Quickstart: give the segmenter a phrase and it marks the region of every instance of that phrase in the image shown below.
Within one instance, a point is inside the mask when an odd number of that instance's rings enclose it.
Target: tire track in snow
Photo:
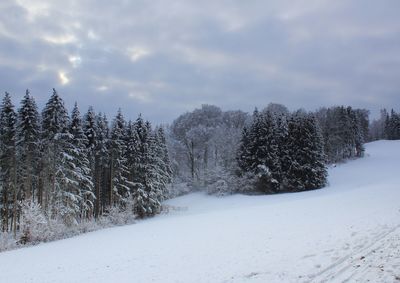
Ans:
[[[385,239],[386,240],[396,232],[400,227],[400,225],[398,225],[388,231],[381,233],[376,237],[373,238],[371,243],[363,247],[358,249],[347,255],[341,258],[332,264],[315,274],[309,275],[310,280],[305,282],[313,283],[314,282],[329,282],[336,279],[341,275],[343,275],[346,271],[354,266],[355,260],[360,260],[361,257],[365,258],[370,255],[376,250],[383,247],[386,243]],[[354,276],[365,270],[356,270],[346,277],[348,278],[341,279],[340,283],[341,282],[347,282]]]

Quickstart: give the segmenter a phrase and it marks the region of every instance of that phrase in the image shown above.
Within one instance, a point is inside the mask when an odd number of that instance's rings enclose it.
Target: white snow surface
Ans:
[[[366,144],[366,157],[329,168],[329,186],[320,190],[289,194],[258,196],[237,195],[219,198],[199,193],[191,194],[168,201],[170,212],[132,225],[102,230],[68,239],[7,252],[0,253],[0,282],[7,282],[186,282],[393,282],[400,282],[400,141],[381,141]]]

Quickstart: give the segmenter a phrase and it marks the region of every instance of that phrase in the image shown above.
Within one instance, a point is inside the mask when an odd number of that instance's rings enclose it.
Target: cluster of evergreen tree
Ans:
[[[390,115],[385,110],[386,114],[384,125],[384,137],[389,140],[399,140],[400,138],[400,114],[396,113],[392,108]]]
[[[70,117],[60,96],[53,88],[53,93],[40,115],[33,96],[27,91],[17,112],[14,109],[10,95],[6,93],[0,108],[0,193],[1,223],[2,231],[18,231],[19,225],[21,202],[25,200],[39,205],[47,218],[60,219],[67,225],[72,225],[84,219],[98,217],[112,207],[123,208],[132,203],[134,212],[139,218],[154,215],[160,211],[161,202],[167,195],[167,186],[171,181],[171,172],[165,136],[163,128],[152,129],[151,124],[140,116],[134,121],[126,122],[120,110],[109,127],[106,115],[98,114],[91,107],[82,118],[76,103]]]
[[[323,137],[325,153],[328,163],[333,163],[342,161],[351,158],[362,157],[364,152],[364,142],[368,139],[369,131],[369,111],[364,109],[353,109],[352,107],[336,106],[337,107],[323,108],[316,112],[316,116],[319,122]]]
[[[271,103],[261,111],[255,111],[252,116],[240,111],[232,111],[224,112],[216,106],[204,105],[199,109],[183,114],[172,123],[169,139],[171,154],[174,165],[175,179],[189,185],[180,187],[183,193],[191,189],[204,189],[213,194],[244,193],[256,190],[268,193],[307,190],[322,187],[326,181],[326,173],[325,164],[338,162],[351,158],[361,157],[364,152],[364,143],[369,137],[369,110],[341,106],[324,108],[310,114],[300,110],[292,114],[284,105]]]
[[[325,163],[325,158],[323,145],[323,141],[317,121],[313,115],[299,111],[291,115],[287,113],[282,112],[268,110],[259,112],[255,109],[251,124],[244,128],[237,159],[241,175],[252,174],[255,176],[255,186],[257,190],[266,193],[291,192],[315,189],[323,187],[326,183],[327,173]]]

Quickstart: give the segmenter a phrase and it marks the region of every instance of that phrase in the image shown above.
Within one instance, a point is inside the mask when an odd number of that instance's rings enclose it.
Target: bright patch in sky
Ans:
[[[61,71],[58,72],[58,77],[61,84],[64,85],[68,84],[70,81],[70,80],[67,76],[65,72]]]
[[[80,56],[76,56],[73,55],[69,56],[69,61],[73,67],[74,68],[80,67],[79,66],[82,62],[82,60]]]
[[[58,45],[62,45],[69,44],[77,42],[77,38],[73,35],[71,34],[67,34],[65,35],[60,35],[56,36],[48,35],[44,36],[43,39],[44,40],[50,43]]]
[[[96,90],[101,91],[107,91],[109,88],[107,86],[103,85],[96,88],[98,89]]]
[[[148,49],[141,47],[136,47],[132,48],[129,48],[128,51],[129,55],[130,53],[130,57],[133,62],[135,62],[150,54],[150,52]]]

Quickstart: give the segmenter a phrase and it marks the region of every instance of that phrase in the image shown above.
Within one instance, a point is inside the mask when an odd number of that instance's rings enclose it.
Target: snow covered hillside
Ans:
[[[366,145],[366,157],[329,169],[329,186],[321,190],[289,194],[261,196],[245,196],[239,195],[217,198],[200,194],[193,194],[168,201],[171,208],[170,214],[163,215],[128,226],[103,230],[64,240],[7,252],[0,254],[0,266],[1,282],[207,282],[365,282],[400,282],[400,141],[380,141]]]

